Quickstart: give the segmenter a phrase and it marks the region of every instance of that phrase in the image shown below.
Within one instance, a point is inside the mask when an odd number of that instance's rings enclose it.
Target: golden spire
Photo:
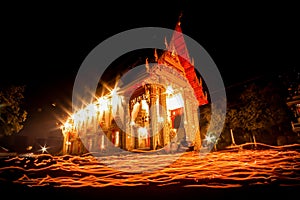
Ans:
[[[181,10],[178,20],[178,24],[180,27],[181,23],[181,19],[183,14]]]

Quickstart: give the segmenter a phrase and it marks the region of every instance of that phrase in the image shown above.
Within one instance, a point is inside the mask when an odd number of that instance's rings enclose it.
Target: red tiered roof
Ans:
[[[182,30],[180,24],[180,20],[176,25],[175,30],[171,39],[169,46],[169,51],[172,51],[174,47],[177,54],[180,55],[179,58],[180,63],[184,69],[186,77],[188,80],[193,89],[194,89],[195,95],[199,103],[199,106],[204,105],[208,103],[207,97],[205,96],[203,92],[202,83],[198,78],[195,72],[194,66],[192,65],[182,32]]]

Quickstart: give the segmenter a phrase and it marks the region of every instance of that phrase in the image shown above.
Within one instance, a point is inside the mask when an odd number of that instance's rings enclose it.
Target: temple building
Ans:
[[[174,33],[169,43],[166,43],[166,50],[158,56],[155,49],[154,52],[155,62],[150,65],[146,59],[143,71],[132,80],[126,82],[126,80],[105,94],[96,98],[94,102],[73,114],[67,119],[62,127],[62,132],[64,137],[63,148],[63,154],[82,154],[88,152],[95,152],[104,151],[110,148],[120,148],[127,151],[135,151],[139,150],[148,151],[162,149],[173,144],[187,146],[199,150],[201,146],[201,142],[198,111],[199,107],[208,103],[207,94],[203,90],[201,78],[197,76],[186,46],[179,21],[176,25]],[[185,59],[177,55],[184,55]]]
[[[291,117],[291,122],[292,130],[300,136],[300,81],[300,72],[293,70],[289,76],[288,75],[289,80],[288,95],[286,101],[286,103],[291,112],[292,116]]]

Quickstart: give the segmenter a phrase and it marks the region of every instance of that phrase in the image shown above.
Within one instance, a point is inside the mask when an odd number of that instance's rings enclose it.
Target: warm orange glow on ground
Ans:
[[[258,150],[236,149],[226,151],[212,152],[204,156],[195,152],[186,152],[175,162],[169,166],[157,171],[146,173],[127,173],[108,167],[101,162],[120,163],[125,167],[133,169],[141,165],[147,166],[149,163],[157,165],[162,165],[168,160],[171,155],[164,154],[158,155],[149,155],[134,157],[131,153],[132,158],[130,162],[126,159],[122,160],[122,156],[104,156],[98,159],[93,156],[73,156],[69,155],[61,156],[53,156],[46,154],[39,154],[32,157],[16,157],[4,160],[1,160],[1,179],[5,179],[16,184],[21,184],[33,187],[38,186],[68,187],[77,188],[88,186],[95,187],[122,186],[166,186],[173,185],[187,187],[233,188],[249,185],[267,185],[276,184],[282,186],[300,186],[300,160],[299,145],[290,145],[292,146],[270,147],[265,150]],[[149,156],[154,156],[155,159],[149,159]]]

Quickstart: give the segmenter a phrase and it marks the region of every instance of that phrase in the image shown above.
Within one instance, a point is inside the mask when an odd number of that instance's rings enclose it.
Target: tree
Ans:
[[[260,91],[259,87],[255,84],[252,84],[248,87],[247,87],[241,95],[240,98],[243,103],[243,105],[238,113],[238,115],[240,122],[240,126],[247,131],[246,134],[250,134],[255,143],[256,140],[255,137],[255,131],[264,127],[265,122],[267,119],[266,113],[264,112],[267,107],[267,105],[265,101],[261,98]]]
[[[271,82],[266,83],[268,84],[252,84],[247,87],[242,93],[240,97],[242,104],[237,115],[239,120],[240,127],[246,131],[251,137],[255,144],[258,130],[265,130],[270,129],[274,126],[279,126],[287,120],[287,109],[278,86]]]
[[[0,91],[0,135],[11,135],[17,133],[22,129],[27,117],[27,111],[22,107],[23,105],[25,86],[10,86]]]
[[[262,98],[266,101],[268,106],[267,107],[265,111],[268,118],[265,122],[265,127],[271,127],[275,126],[280,130],[282,126],[282,124],[289,124],[288,108],[286,104],[286,96],[283,90],[285,89],[280,85],[273,83],[270,82],[267,86],[263,88],[262,93]]]
[[[238,126],[239,128],[239,124],[238,113],[237,109],[231,108],[227,110],[226,121],[226,125],[229,129],[230,131],[231,141],[231,145],[236,145],[234,137],[233,129],[237,128]]]

